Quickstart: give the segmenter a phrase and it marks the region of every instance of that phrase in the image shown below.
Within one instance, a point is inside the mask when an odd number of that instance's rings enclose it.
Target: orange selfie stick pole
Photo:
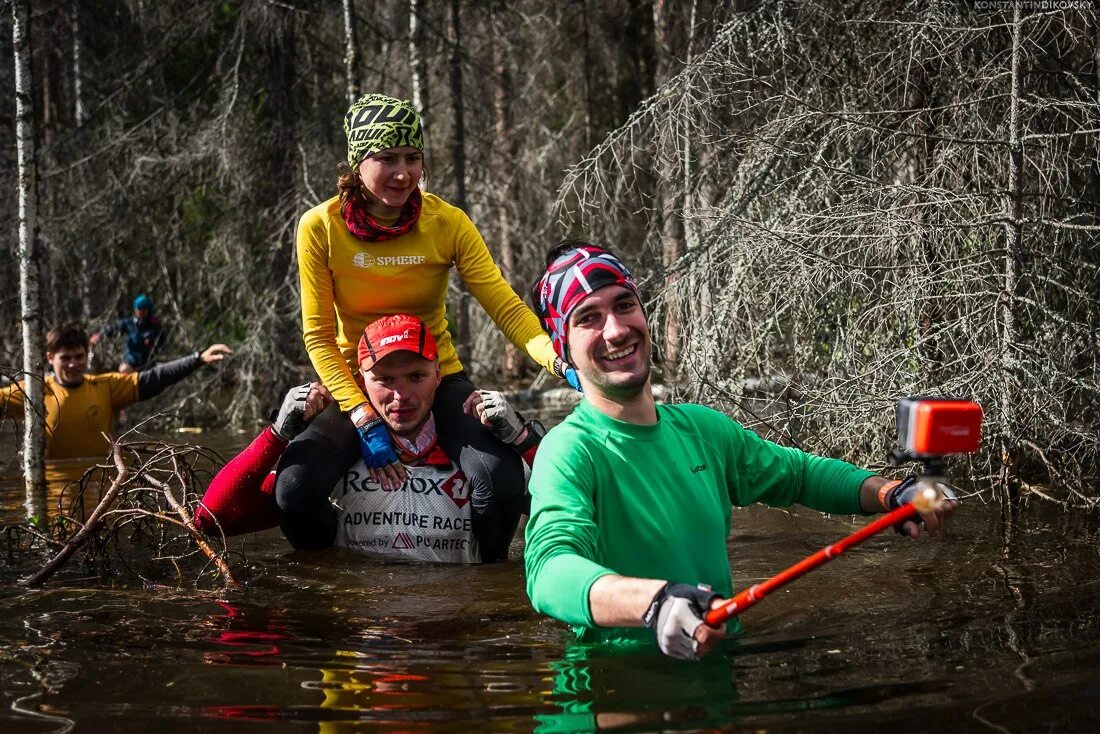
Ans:
[[[979,444],[983,409],[971,400],[944,398],[911,397],[898,401],[897,420],[900,449],[892,453],[893,461],[916,460],[924,464],[926,480],[943,472],[940,462],[945,455],[977,452]],[[927,483],[914,500],[878,518],[860,530],[823,549],[761,583],[741,591],[723,605],[708,612],[705,621],[712,626],[718,626],[756,604],[768,594],[831,560],[841,553],[889,527],[914,518],[919,514],[929,514],[941,505],[940,494]]]
[[[768,594],[831,560],[853,546],[857,545],[883,530],[915,517],[920,512],[933,512],[939,501],[939,494],[933,489],[929,488],[921,492],[913,503],[908,503],[876,519],[863,528],[817,552],[765,581],[742,590],[721,606],[708,611],[705,620],[710,626],[719,626],[732,617],[738,615],[759,602]]]

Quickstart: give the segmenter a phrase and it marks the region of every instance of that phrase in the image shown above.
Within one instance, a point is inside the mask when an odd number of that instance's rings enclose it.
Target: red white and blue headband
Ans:
[[[535,300],[543,326],[549,334],[556,353],[562,360],[569,361],[567,340],[569,316],[581,302],[598,289],[612,285],[624,286],[638,296],[637,288],[634,278],[624,264],[611,252],[599,246],[578,246],[563,253],[550,264],[536,286]]]

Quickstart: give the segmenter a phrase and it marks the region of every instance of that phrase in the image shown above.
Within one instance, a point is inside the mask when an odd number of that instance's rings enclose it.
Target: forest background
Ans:
[[[468,211],[515,290],[525,295],[549,245],[567,236],[607,243],[636,265],[654,330],[660,376],[678,397],[712,404],[776,441],[877,466],[893,437],[893,402],[911,394],[971,396],[985,407],[984,451],[961,468],[988,497],[1024,495],[1079,508],[1096,508],[1100,492],[1100,381],[1097,374],[1100,297],[1100,21],[1085,0],[890,1],[580,0],[558,2],[467,0],[158,0],[36,0],[27,6],[40,284],[45,325],[76,318],[92,327],[126,314],[135,293],[151,294],[170,327],[176,352],[224,340],[237,350],[231,365],[192,389],[177,420],[255,421],[305,371],[293,236],[300,213],[335,193],[336,166],[345,154],[341,120],[349,99],[369,90],[409,99],[425,114],[429,190]],[[15,105],[5,103],[0,121],[0,360],[9,376],[22,364]],[[487,385],[534,377],[534,366],[509,347],[456,283],[449,308],[469,370]],[[0,9],[0,100],[16,99],[11,1]]]

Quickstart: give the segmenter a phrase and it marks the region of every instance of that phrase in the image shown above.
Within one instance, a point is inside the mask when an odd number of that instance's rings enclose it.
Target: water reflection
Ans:
[[[60,501],[67,488],[79,480],[86,471],[97,463],[93,459],[68,459],[48,462],[46,466],[46,475],[47,485],[44,492],[33,494],[21,491],[23,484],[22,476],[17,467],[8,467],[11,471],[0,474],[0,518],[5,522],[11,522],[19,519],[38,518],[47,523],[59,514]]]
[[[0,586],[1,684],[14,730],[61,731],[75,721],[79,730],[143,731],[237,731],[254,725],[306,731],[667,731],[1096,730],[1100,723],[1100,557],[1095,524],[1033,507],[1018,516],[1011,543],[1003,543],[997,512],[974,502],[963,507],[951,532],[940,543],[920,544],[882,536],[771,597],[745,617],[746,633],[700,664],[670,660],[649,649],[613,649],[572,643],[564,626],[533,614],[524,594],[520,541],[506,565],[462,568],[367,561],[351,552],[292,553],[276,531],[234,540],[236,568],[249,584],[243,591],[207,593],[181,586],[145,587],[122,573],[111,586],[69,576],[38,591]],[[737,587],[758,580],[851,530],[858,521],[752,508],[737,513],[729,549]],[[6,521],[23,517],[21,482],[0,488]],[[47,508],[53,513],[65,495],[52,483]]]
[[[209,639],[212,644],[229,649],[206,652],[203,656],[204,661],[213,664],[241,664],[244,657],[251,664],[266,664],[281,665],[282,661],[275,659],[282,653],[278,643],[290,639],[286,632],[285,614],[279,613],[265,617],[261,623],[248,619],[244,608],[239,604],[218,600],[216,604],[224,610],[224,614],[212,616],[210,624],[215,634]]]

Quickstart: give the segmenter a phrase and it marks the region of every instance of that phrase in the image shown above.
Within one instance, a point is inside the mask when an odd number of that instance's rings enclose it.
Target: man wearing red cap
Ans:
[[[477,513],[471,505],[466,477],[437,444],[435,422],[431,408],[440,379],[437,343],[422,321],[410,315],[396,315],[376,320],[367,326],[359,344],[359,378],[373,408],[381,416],[408,471],[402,483],[392,483],[387,476],[359,464],[337,479],[320,477],[315,480],[276,485],[271,470],[291,439],[304,433],[310,421],[333,402],[320,382],[290,390],[273,424],[214,478],[195,517],[205,531],[230,535],[279,526],[295,548],[316,549],[338,544],[406,558],[449,562],[504,561],[524,502],[521,498],[494,507],[492,513]],[[524,424],[498,392],[476,392],[467,402],[466,411],[480,420],[475,430],[488,430],[530,460],[542,432],[538,424]]]

